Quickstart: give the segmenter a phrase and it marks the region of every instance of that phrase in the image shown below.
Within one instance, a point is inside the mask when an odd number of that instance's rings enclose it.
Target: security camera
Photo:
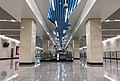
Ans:
[[[66,2],[64,5],[65,10],[66,9],[68,8],[68,4]]]

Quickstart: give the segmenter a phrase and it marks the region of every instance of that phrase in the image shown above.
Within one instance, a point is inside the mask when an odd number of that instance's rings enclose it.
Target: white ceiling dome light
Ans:
[[[66,9],[68,8],[68,4],[66,2],[64,5],[65,10]]]

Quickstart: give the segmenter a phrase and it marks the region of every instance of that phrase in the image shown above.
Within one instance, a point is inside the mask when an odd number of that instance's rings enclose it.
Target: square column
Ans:
[[[67,50],[68,52],[72,52],[73,54],[73,44],[69,44]]]
[[[43,43],[42,44],[43,48],[43,52],[44,52],[48,53],[49,49],[48,51],[48,38],[43,38]]]
[[[33,63],[35,60],[35,56],[36,42],[36,24],[33,19],[22,19],[21,24],[20,40],[20,63]]]
[[[91,64],[102,64],[103,62],[102,46],[102,38],[101,23],[101,19],[89,19],[86,24],[86,35],[87,49],[87,62]]]
[[[76,59],[80,59],[80,58],[79,45],[79,38],[74,38],[73,41],[74,39],[73,44],[73,58]]]

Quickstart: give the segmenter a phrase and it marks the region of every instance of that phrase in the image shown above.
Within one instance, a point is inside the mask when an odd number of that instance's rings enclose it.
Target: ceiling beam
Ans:
[[[0,29],[1,32],[10,31],[20,31],[20,29]]]
[[[55,44],[55,41],[54,41],[52,36],[49,32],[49,30],[47,26],[43,17],[42,16],[41,12],[40,12],[36,3],[34,0],[25,0],[28,5],[33,12],[39,22],[47,34],[54,44]]]
[[[116,37],[116,35],[102,35],[102,37]]]
[[[98,0],[88,0],[86,3],[84,9],[83,7],[83,11],[82,11],[80,16],[71,34],[69,38],[68,37],[68,42],[66,44],[65,48],[66,48],[72,38],[78,29],[84,21],[87,16],[96,2]]]
[[[102,31],[120,31],[120,29],[102,29]]]
[[[20,37],[20,35],[5,35],[9,37],[9,36],[12,37]]]

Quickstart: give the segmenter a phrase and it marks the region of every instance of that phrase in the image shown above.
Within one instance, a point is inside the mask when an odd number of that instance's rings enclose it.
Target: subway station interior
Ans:
[[[120,81],[120,22],[120,0],[0,0],[0,81]]]

